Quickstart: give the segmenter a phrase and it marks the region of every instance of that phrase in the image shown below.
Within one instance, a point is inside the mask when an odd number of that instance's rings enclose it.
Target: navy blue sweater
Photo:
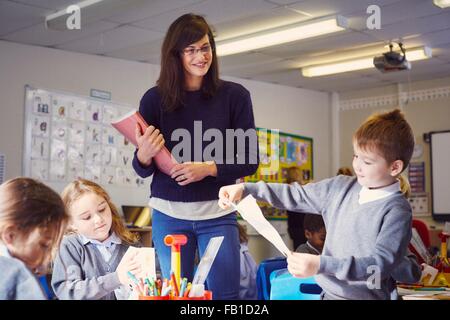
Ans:
[[[133,167],[138,175],[144,178],[154,174],[151,186],[151,196],[172,201],[191,202],[213,200],[218,199],[218,192],[221,186],[235,183],[236,179],[254,174],[258,166],[258,148],[257,143],[251,145],[248,138],[245,144],[245,164],[237,164],[236,155],[236,140],[234,144],[233,159],[226,161],[226,129],[241,129],[246,130],[255,128],[254,119],[250,94],[244,87],[236,83],[226,81],[222,81],[221,85],[215,95],[210,100],[203,97],[201,91],[186,91],[185,106],[172,112],[163,111],[160,95],[156,87],[149,89],[141,99],[139,111],[147,122],[160,130],[166,141],[165,145],[170,152],[174,146],[182,142],[183,139],[172,141],[171,137],[174,130],[180,128],[188,130],[191,135],[191,161],[206,161],[212,159],[194,159],[194,138],[197,145],[201,145],[203,151],[211,142],[194,136],[194,121],[201,121],[202,129],[202,135],[207,130],[213,128],[220,130],[224,141],[223,162],[216,161],[217,169],[217,177],[209,176],[200,181],[183,186],[179,186],[177,182],[169,176],[161,172],[153,163],[148,167],[143,167],[139,162],[135,153],[133,161]],[[256,163],[251,163],[250,159],[256,159]]]

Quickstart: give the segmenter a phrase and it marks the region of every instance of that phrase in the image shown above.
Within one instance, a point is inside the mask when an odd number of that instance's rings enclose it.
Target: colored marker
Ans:
[[[130,279],[137,285],[139,285],[139,280],[134,276],[136,275],[134,275],[129,271],[128,270],[127,274]]]
[[[447,291],[446,288],[440,287],[432,288],[434,287],[423,287],[421,288],[417,288],[413,290],[420,291]]]
[[[179,290],[175,276],[174,272],[171,272],[170,277],[171,275],[171,280],[173,284],[174,294],[174,296],[179,296]]]
[[[188,297],[188,295],[190,291],[191,287],[191,283],[189,282],[185,291],[183,297]]]
[[[162,287],[161,279],[157,279],[156,282],[156,288],[159,296],[160,294],[161,296],[161,285]]]
[[[142,288],[140,288],[139,284],[139,280],[129,271],[128,270],[127,275],[135,284],[135,286],[134,286],[139,293],[140,294],[142,295],[143,294],[142,290],[144,289]]]
[[[180,289],[179,297],[183,297],[184,293],[186,289],[187,283],[187,278],[184,277],[181,282]]]

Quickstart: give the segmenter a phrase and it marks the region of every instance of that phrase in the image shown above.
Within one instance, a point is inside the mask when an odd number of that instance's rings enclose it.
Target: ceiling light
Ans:
[[[433,0],[434,5],[435,5],[441,8],[445,8],[450,7],[450,0]]]
[[[235,54],[258,49],[286,43],[333,33],[343,31],[347,26],[347,19],[341,16],[336,16],[336,17],[312,21],[293,24],[270,30],[263,31],[220,42],[216,46],[218,56],[223,56]]]
[[[374,68],[373,61],[373,56],[365,56],[367,57],[356,58],[349,60],[342,61],[331,63],[314,65],[305,67],[302,68],[302,75],[305,77],[311,77],[327,75],[346,72],[367,69]],[[419,48],[413,49],[406,51],[406,57],[408,61],[414,61],[426,59],[432,57],[432,50],[428,47],[423,47]]]

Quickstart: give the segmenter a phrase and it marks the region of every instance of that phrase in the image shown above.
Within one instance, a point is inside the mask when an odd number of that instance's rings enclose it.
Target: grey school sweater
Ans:
[[[0,300],[46,300],[47,298],[35,275],[27,268],[23,262],[15,258],[8,256],[0,256]]]
[[[291,211],[322,214],[327,232],[324,248],[320,260],[320,266],[316,279],[328,298],[335,299],[389,299],[395,288],[394,278],[414,282],[419,280],[420,270],[412,260],[406,258],[407,248],[411,238],[412,212],[409,204],[399,191],[385,198],[362,204],[357,203],[361,187],[355,177],[338,176],[333,178],[302,186],[298,184],[267,184],[263,182],[244,184],[244,196],[251,193],[256,199],[269,202],[275,207]]]
[[[90,300],[112,300],[116,299],[114,291],[121,286],[117,273],[115,271],[122,258],[129,246],[124,244],[117,244],[116,249],[108,262],[105,262],[100,252],[93,243],[84,244],[78,235],[74,234],[65,237],[61,243],[59,252],[55,261],[52,276],[51,284],[56,295],[59,299]]]

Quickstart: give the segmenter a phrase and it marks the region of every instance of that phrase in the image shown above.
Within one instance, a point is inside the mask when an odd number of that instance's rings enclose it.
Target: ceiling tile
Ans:
[[[59,44],[66,43],[91,35],[100,33],[117,27],[117,24],[110,22],[100,21],[83,27],[79,30],[67,30],[63,31],[47,29],[43,23],[26,28],[16,32],[11,33],[4,37],[5,40],[43,46],[54,46]]]
[[[380,30],[374,30],[366,31],[366,33],[385,40],[397,39],[407,37],[413,35],[446,29],[450,28],[450,10],[445,12],[441,12],[438,14],[412,19],[403,20],[403,21],[383,26]]]
[[[146,61],[153,64],[160,64],[160,55],[163,39],[159,39],[157,40],[133,46],[131,46],[111,52],[107,52],[106,55],[112,57],[131,60],[142,61]]]
[[[374,4],[375,0],[319,0],[308,0],[299,2],[288,6],[291,8],[303,11],[313,15],[315,17],[320,17],[330,15],[340,14],[343,15],[350,14],[354,12],[361,12],[366,14],[366,10],[369,5]],[[381,6],[397,2],[398,0],[377,0],[376,3]]]
[[[47,9],[51,9],[55,11],[58,11],[62,9],[66,8],[70,5],[74,4],[81,1],[71,0],[15,0],[15,2],[26,4],[33,6]]]
[[[385,29],[390,25],[404,21],[412,20],[417,18],[441,13],[442,11],[432,4],[432,0],[427,1],[421,0],[398,0],[396,1],[387,2],[381,5],[377,2],[380,6],[381,31]],[[357,10],[346,16],[349,22],[349,26],[353,29],[358,30],[366,30],[368,34],[377,37],[376,30],[367,30],[367,20],[370,15],[366,13],[367,6],[363,6],[360,10]]]
[[[107,20],[123,24],[124,23],[131,23],[139,21],[150,17],[154,17],[172,10],[177,9],[188,6],[192,4],[202,2],[206,0],[169,0],[171,1],[163,0],[152,0],[150,1],[146,0],[143,4],[134,6],[123,12],[112,16],[107,18]]]
[[[164,35],[160,33],[148,30],[125,25],[109,31],[91,36],[86,37],[57,46],[56,47],[60,49],[95,54],[103,54],[124,48],[135,45],[162,38]]]
[[[38,8],[36,7],[9,1],[2,1],[0,4],[0,36],[1,38],[9,33],[40,23],[44,21],[46,15],[52,12],[47,9]]]
[[[243,77],[253,77],[260,74],[264,74],[283,71],[286,70],[290,70],[294,69],[293,63],[289,61],[277,59],[273,59],[269,60],[261,60],[258,62],[238,64],[231,64],[224,66],[221,63],[220,72],[230,76]]]
[[[354,47],[359,45],[373,43],[373,39],[368,35],[356,32],[349,32],[325,36],[308,40],[293,42],[268,48],[259,50],[262,53],[288,59],[292,59],[301,55],[313,53],[316,55],[322,51],[332,51],[343,47],[346,48]]]
[[[158,31],[165,33],[169,26],[175,19],[184,14],[192,12],[205,16],[206,20],[214,27],[214,25],[225,21],[232,20],[254,15],[274,8],[276,5],[266,2],[263,0],[248,0],[244,1],[240,0],[229,0],[225,1],[221,0],[206,0],[199,3],[176,9],[163,14],[140,21],[134,24],[140,27]]]
[[[283,7],[279,7],[268,10],[268,11],[238,19],[230,20],[214,25],[216,32],[216,41],[221,41],[227,39],[257,32],[304,21],[310,19],[310,17]]]
[[[270,2],[275,3],[281,5],[291,5],[297,3],[305,1],[303,0],[270,0]]]

